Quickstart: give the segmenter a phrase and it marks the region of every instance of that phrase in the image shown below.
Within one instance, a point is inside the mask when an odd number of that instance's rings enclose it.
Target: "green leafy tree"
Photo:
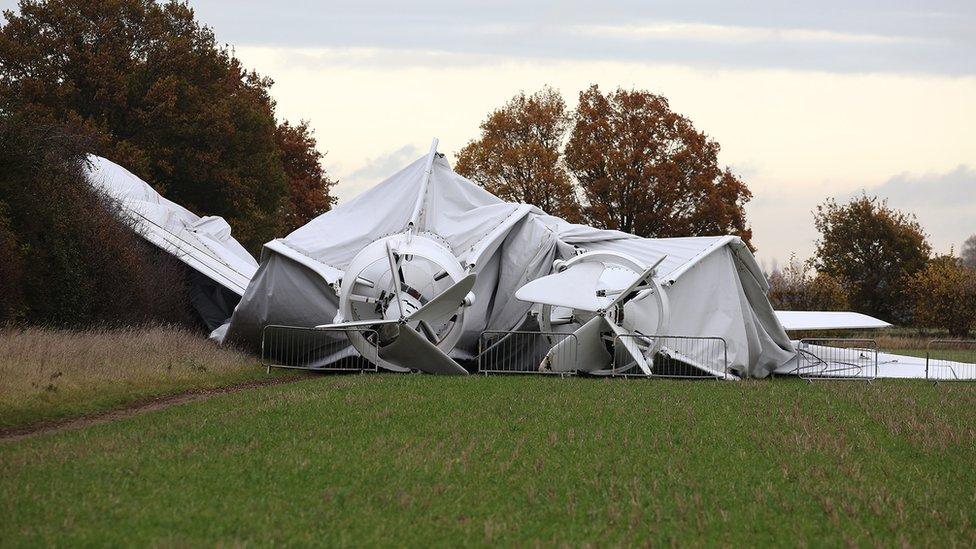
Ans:
[[[126,325],[155,322],[197,325],[189,309],[185,269],[179,260],[145,242],[113,210],[114,206],[88,183],[85,164],[88,141],[58,125],[48,124],[29,111],[0,108],[0,217],[0,320],[58,326]]]
[[[272,81],[244,68],[228,49],[217,44],[212,30],[196,22],[192,9],[185,2],[142,0],[21,0],[18,12],[4,11],[6,22],[0,30],[0,96],[30,106],[49,122],[62,122],[79,132],[93,135],[92,151],[121,164],[149,182],[165,196],[200,214],[225,216],[234,228],[236,236],[251,250],[331,203],[329,178],[315,176],[315,168],[295,167],[294,159],[315,157],[314,140],[302,125],[279,128],[274,115],[275,105],[268,93]],[[313,150],[302,152],[281,150],[282,136],[292,136],[298,129],[298,144]],[[300,189],[300,196],[291,196],[291,189]]]
[[[921,227],[913,215],[890,208],[885,201],[862,194],[843,205],[830,198],[819,205],[814,213],[816,227],[819,232],[813,266],[819,271],[826,273],[842,281],[848,291],[852,307],[860,312],[898,323],[909,323],[912,313],[910,287],[912,277],[926,266],[931,253],[931,248]]]

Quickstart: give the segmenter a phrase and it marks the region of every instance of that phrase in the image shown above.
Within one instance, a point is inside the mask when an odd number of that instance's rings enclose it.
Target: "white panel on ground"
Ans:
[[[775,311],[776,317],[786,330],[830,330],[853,329],[877,329],[891,326],[891,324],[876,318],[855,312],[803,311]]]

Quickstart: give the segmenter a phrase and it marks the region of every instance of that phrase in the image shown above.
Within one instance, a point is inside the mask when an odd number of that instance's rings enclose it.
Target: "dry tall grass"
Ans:
[[[911,328],[893,327],[879,330],[844,330],[824,332],[820,331],[797,331],[789,332],[790,337],[794,339],[813,338],[845,338],[866,339],[875,341],[880,351],[898,353],[924,353],[930,341],[934,339],[945,339],[949,337],[947,333],[943,331]]]
[[[218,346],[199,335],[174,327],[150,327],[116,330],[72,331],[31,328],[0,331],[0,428],[101,410],[136,400],[193,389],[204,389],[257,378],[264,375],[256,359],[235,350]]]

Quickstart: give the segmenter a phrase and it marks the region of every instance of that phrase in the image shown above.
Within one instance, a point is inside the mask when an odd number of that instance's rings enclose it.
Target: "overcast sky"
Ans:
[[[277,81],[272,91],[283,117],[311,120],[331,174],[341,181],[336,194],[345,201],[422,154],[435,135],[449,158],[474,136],[483,117],[519,90],[533,91],[547,83],[561,90],[572,106],[579,91],[595,82],[603,88],[636,87],[662,94],[723,147],[721,159],[745,179],[756,196],[748,209],[762,262],[784,261],[792,251],[808,257],[815,237],[810,210],[827,196],[846,198],[863,190],[887,197],[894,206],[915,211],[941,253],[976,231],[976,1],[888,2],[855,0],[794,3],[767,1],[569,1],[551,2],[367,1],[312,4],[298,1],[200,0],[191,2],[200,18],[250,66]]]

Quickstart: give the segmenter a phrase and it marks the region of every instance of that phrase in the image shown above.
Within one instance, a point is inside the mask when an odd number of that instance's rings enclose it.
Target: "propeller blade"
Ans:
[[[477,274],[471,273],[429,301],[408,317],[407,321],[425,321],[435,326],[446,321],[455,313],[475,284]]]
[[[389,263],[394,287],[394,291],[398,306],[399,315],[402,320],[404,313],[403,302],[401,294],[403,283],[401,275],[400,268],[390,241],[387,241],[386,246],[388,259]]]
[[[465,375],[469,373],[455,361],[419,333],[405,324],[401,324],[398,335],[388,344],[379,347],[378,352],[379,358],[399,366],[433,374],[456,375]]]
[[[618,343],[628,352],[635,362],[645,375],[651,375],[651,368],[648,364],[641,349],[637,343],[637,338],[631,336],[634,334],[628,333],[624,328],[612,322],[607,321],[610,327],[617,336],[615,339],[615,344]]]
[[[594,262],[583,262],[568,268],[564,271],[539,278],[524,285],[516,291],[515,297],[522,301],[547,305],[560,306],[592,312],[602,310],[605,299],[599,298],[596,294],[598,284],[604,269],[603,264]]]
[[[609,329],[607,321],[601,316],[596,316],[579,328],[570,336],[564,338],[550,349],[540,366],[541,370],[561,372],[582,371],[595,371],[605,369],[611,362],[612,358],[603,342],[602,334]]]
[[[625,289],[618,294],[603,310],[609,310],[632,294],[635,290],[655,274],[657,266],[668,256],[662,256],[657,262],[642,273]]]

